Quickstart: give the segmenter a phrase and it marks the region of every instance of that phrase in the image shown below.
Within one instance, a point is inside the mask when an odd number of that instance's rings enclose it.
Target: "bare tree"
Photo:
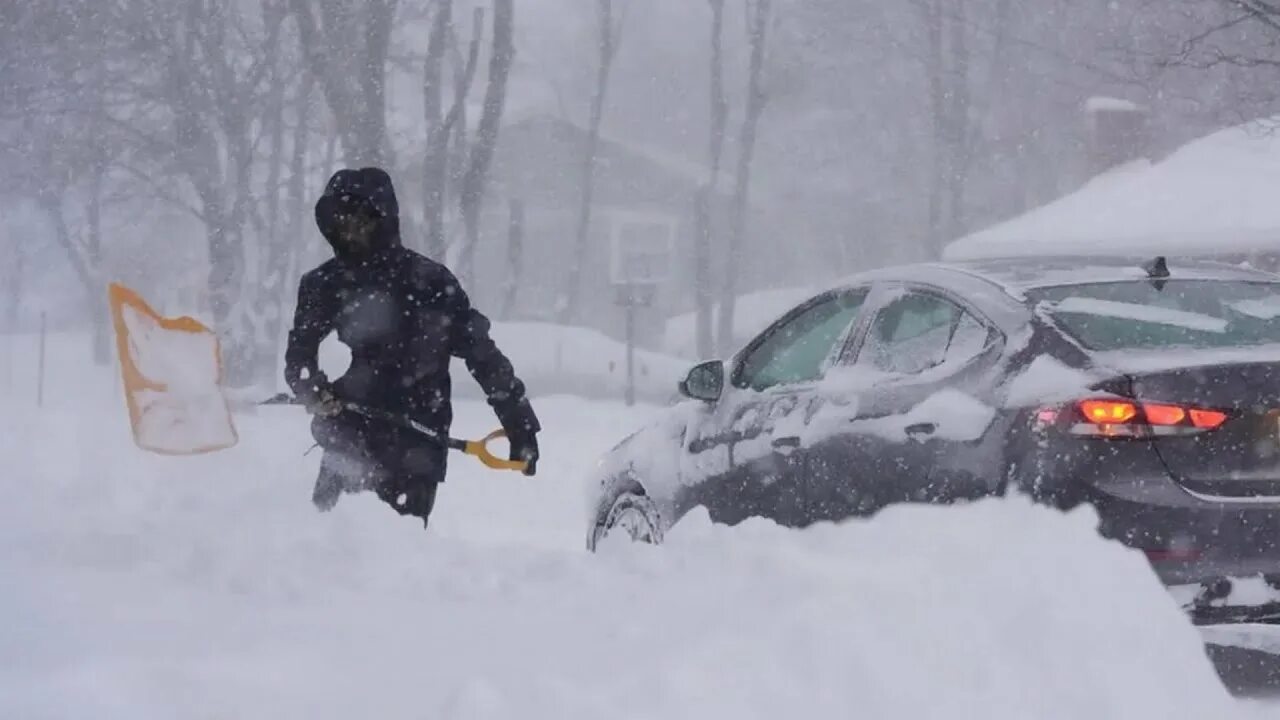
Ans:
[[[509,205],[509,214],[507,256],[507,272],[503,294],[504,295],[501,317],[510,319],[514,316],[523,268],[523,252],[525,217],[525,209],[524,202],[517,198],[511,198]]]
[[[749,202],[750,181],[759,123],[768,99],[763,77],[772,12],[771,0],[748,0],[748,42],[750,49],[746,97],[738,151],[731,219],[732,225],[728,239],[717,331],[718,346],[722,355],[731,352],[735,341],[734,333],[737,292],[737,278],[744,239]]]
[[[4,243],[0,252],[12,261],[4,263],[5,273],[4,277],[5,321],[4,326],[6,332],[12,333],[16,331],[18,319],[24,295],[24,268],[26,253],[23,244],[11,235],[3,237]]]
[[[395,19],[397,0],[369,0],[355,4],[346,0],[289,0],[292,12],[296,20],[302,47],[313,75],[319,79],[329,107],[337,123],[346,162],[354,166],[368,165],[393,166],[393,156],[387,133],[385,89],[386,71],[391,32]]]
[[[625,12],[615,21],[613,0],[597,0],[598,51],[596,81],[591,103],[586,142],[582,160],[581,195],[575,233],[575,250],[571,256],[571,264],[563,297],[559,310],[560,321],[566,323],[578,316],[582,281],[583,261],[587,253],[595,185],[595,169],[599,145],[600,129],[603,117],[613,64],[625,17]]]
[[[465,231],[465,239],[459,255],[457,270],[459,276],[466,285],[472,278],[474,255],[479,239],[479,219],[490,167],[496,148],[506,99],[507,85],[515,55],[514,38],[514,0],[494,0],[493,40],[488,81],[481,117],[477,125],[476,138],[471,147],[466,173],[463,177],[459,203]]]
[[[445,211],[451,181],[449,143],[455,129],[463,119],[466,99],[470,92],[477,66],[484,20],[483,7],[474,10],[473,33],[465,60],[461,67],[455,67],[454,95],[451,107],[442,115],[443,93],[443,69],[447,46],[456,45],[452,19],[452,0],[438,0],[424,64],[424,114],[427,130],[426,154],[424,160],[423,198],[427,227],[426,255],[443,261],[446,251]],[[458,66],[458,56],[454,55],[454,65]]]

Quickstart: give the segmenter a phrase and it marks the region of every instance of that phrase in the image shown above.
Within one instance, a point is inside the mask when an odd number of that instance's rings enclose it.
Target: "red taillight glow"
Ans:
[[[1200,409],[1191,409],[1189,413],[1192,425],[1197,428],[1202,429],[1214,429],[1222,425],[1227,419],[1227,414],[1221,411]]]
[[[1143,404],[1143,410],[1147,420],[1151,425],[1174,426],[1181,424],[1189,413],[1183,408],[1175,405],[1153,404]],[[1193,413],[1198,411],[1192,410]]]
[[[1217,429],[1229,419],[1229,415],[1223,411],[1166,403],[1149,403],[1121,398],[1092,398],[1075,402],[1076,419],[1072,429],[1073,434],[1120,438],[1147,438],[1160,436],[1193,434]],[[1038,418],[1042,427],[1046,425],[1044,414],[1049,411],[1041,410]]]
[[[1086,400],[1079,403],[1079,407],[1086,419],[1096,424],[1114,424],[1125,423],[1137,417],[1137,407],[1134,403],[1122,401],[1102,400]]]

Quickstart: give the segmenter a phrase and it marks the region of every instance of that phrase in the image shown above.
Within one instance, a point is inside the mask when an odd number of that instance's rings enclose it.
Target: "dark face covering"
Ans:
[[[341,255],[354,258],[366,257],[373,252],[378,228],[378,214],[366,199],[350,195],[343,195],[338,198],[338,208],[334,215],[334,233],[333,242],[335,249]]]
[[[338,258],[361,259],[370,257],[382,249],[399,246],[398,207],[389,176],[378,168],[340,169],[330,179],[316,205],[315,212],[318,227]]]
[[[343,254],[353,257],[360,257],[367,256],[373,250],[374,240],[377,228],[377,219],[369,213],[361,211],[341,215],[337,217],[336,228],[336,245],[342,248]]]

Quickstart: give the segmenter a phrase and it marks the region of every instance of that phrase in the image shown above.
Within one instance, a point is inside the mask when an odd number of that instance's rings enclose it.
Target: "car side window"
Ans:
[[[866,297],[866,291],[862,290],[840,295],[812,306],[773,330],[744,357],[735,381],[736,386],[760,391],[777,386],[812,381],[820,378],[826,369],[828,360],[856,317]]]
[[[994,332],[972,315],[962,311],[953,333],[944,359],[944,363],[966,363],[983,354],[995,339]]]
[[[991,339],[991,331],[980,321],[957,305],[937,295],[919,292],[908,292],[884,306],[876,316],[856,361],[858,365],[869,366],[886,373],[912,375],[946,363],[964,363],[980,355],[987,347]]]

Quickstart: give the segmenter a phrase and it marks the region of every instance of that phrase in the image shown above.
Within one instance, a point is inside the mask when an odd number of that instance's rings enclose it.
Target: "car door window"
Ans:
[[[913,375],[946,363],[964,363],[980,355],[990,342],[992,332],[977,319],[957,305],[937,295],[919,292],[910,292],[890,302],[878,312],[855,364],[872,367],[888,374]]]
[[[943,362],[949,364],[953,363],[960,364],[966,363],[981,355],[991,344],[995,337],[993,331],[972,315],[966,312],[962,312],[954,330]]]
[[[840,343],[865,300],[866,291],[859,291],[838,296],[814,305],[775,328],[743,358],[735,385],[759,391],[777,386],[817,380],[822,376],[835,347]]]

